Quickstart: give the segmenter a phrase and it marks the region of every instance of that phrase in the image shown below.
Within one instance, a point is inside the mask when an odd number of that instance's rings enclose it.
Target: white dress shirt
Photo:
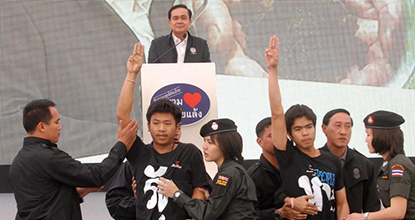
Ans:
[[[186,34],[186,38],[179,44],[178,44],[181,40],[178,38],[172,33],[173,38],[175,46],[177,43],[178,45],[176,46],[177,54],[177,63],[184,63],[184,61],[186,50],[187,42],[188,38],[188,34]]]

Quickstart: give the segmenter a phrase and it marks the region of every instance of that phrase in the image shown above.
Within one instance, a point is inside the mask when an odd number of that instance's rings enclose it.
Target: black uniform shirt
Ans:
[[[279,171],[261,154],[259,161],[251,166],[247,171],[250,176],[255,183],[257,196],[258,201],[256,206],[256,210],[259,216],[259,219],[270,220],[275,220],[274,213],[275,209],[281,208],[284,204],[285,193],[283,193],[282,182],[281,176]]]
[[[106,194],[106,204],[109,212],[112,217],[117,220],[136,220],[136,199],[132,187],[132,179],[133,175],[131,166],[127,161],[121,165],[117,172],[114,176],[113,180]]]
[[[205,203],[198,199],[192,199],[186,194],[182,194],[177,198],[176,202],[180,207],[184,207],[192,218],[202,220],[253,220],[257,219],[257,214],[255,210],[255,204],[257,200],[254,183],[242,165],[239,164],[233,160],[227,158],[220,167],[214,179],[212,193]]]
[[[283,181],[286,194],[291,197],[296,197],[304,195],[314,195],[314,199],[309,199],[309,202],[314,203],[319,210],[318,214],[315,216],[308,215],[306,219],[318,219],[331,220],[336,219],[335,211],[336,205],[335,197],[334,193],[344,187],[342,169],[340,160],[335,156],[333,154],[321,151],[321,155],[313,158],[300,151],[297,147],[293,146],[293,142],[287,140],[287,151],[281,151],[276,148],[274,148]]]
[[[376,179],[377,174],[374,170],[374,166],[372,162],[367,158],[354,149],[347,147],[346,158],[343,167],[343,176],[344,182],[346,189],[347,198],[350,210],[350,213],[359,213],[372,212],[380,210],[380,203],[377,190]],[[320,151],[331,152],[326,144]]]
[[[173,180],[176,185],[188,195],[192,195],[195,188],[209,186],[206,176],[206,172],[201,151],[197,147],[192,144],[179,143],[175,149],[168,153],[160,154],[155,150],[152,145],[146,145],[142,142],[141,138],[137,137],[127,157],[132,169],[137,182],[137,193],[136,220],[157,220],[161,219],[170,220],[181,220],[189,217],[186,211],[180,207],[169,198],[163,195],[158,193],[157,183],[160,177]]]
[[[383,204],[386,208],[391,206],[390,201],[394,196],[400,196],[407,199],[407,210],[404,219],[415,219],[415,166],[405,155],[399,154],[392,158],[388,157],[381,168],[378,177],[379,196]]]
[[[80,199],[75,187],[95,187],[102,186],[116,172],[126,155],[126,147],[122,142],[118,142],[111,150],[108,156],[101,164],[93,165],[81,164],[48,140],[32,137],[25,137],[23,147],[15,158],[9,170],[9,179],[12,186],[17,204],[17,211],[16,220],[31,219],[75,220],[82,219],[79,203]]]

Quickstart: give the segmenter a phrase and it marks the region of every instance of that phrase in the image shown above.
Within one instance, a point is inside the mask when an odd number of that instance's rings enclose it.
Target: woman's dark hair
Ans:
[[[211,135],[211,138],[214,143],[220,148],[223,153],[225,159],[231,158],[232,159],[236,161],[237,163],[242,164],[244,159],[242,155],[243,144],[241,135],[236,131],[232,131],[230,132],[220,133]]]
[[[285,112],[285,119],[287,132],[291,135],[291,128],[294,123],[295,119],[303,117],[305,117],[310,120],[311,120],[315,128],[316,124],[316,116],[314,112],[308,106],[304,105],[297,104],[292,106]]]
[[[372,135],[373,135],[372,145],[376,152],[376,153],[383,154],[388,151],[391,158],[395,157],[398,154],[405,154],[403,146],[404,140],[403,133],[401,129],[400,128],[388,129],[374,129],[373,127],[372,131],[373,131]]]
[[[146,116],[147,122],[150,122],[151,118],[151,116],[155,113],[171,113],[175,120],[176,124],[176,125],[181,122],[182,116],[182,112],[180,108],[175,104],[171,101],[166,99],[160,99],[150,104],[149,108],[148,108]]]
[[[52,117],[49,107],[55,107],[56,105],[53,101],[46,99],[38,99],[30,102],[24,107],[23,112],[23,126],[25,130],[29,133],[35,131],[37,125],[41,122],[42,122],[48,125]]]

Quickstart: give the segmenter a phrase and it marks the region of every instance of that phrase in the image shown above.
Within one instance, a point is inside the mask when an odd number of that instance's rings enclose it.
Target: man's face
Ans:
[[[271,126],[267,126],[264,130],[262,134],[262,136],[257,138],[257,142],[263,150],[264,151],[272,155],[274,155],[274,151],[273,150],[274,146],[273,146],[271,133],[272,131]]]
[[[323,124],[322,126],[323,132],[326,136],[327,138],[327,142],[328,146],[332,147],[341,148],[345,148],[348,144],[350,140],[352,131],[352,124],[350,116],[345,113],[341,112],[337,113],[331,117],[327,126]]]
[[[52,116],[51,120],[46,124],[46,123],[41,122],[42,124],[41,126],[43,130],[45,139],[46,139],[56,144],[59,140],[60,134],[62,127],[60,123],[60,117],[56,108],[54,107],[49,107],[50,112]]]
[[[312,121],[303,116],[304,117],[297,118],[295,119],[293,124],[291,128],[291,135],[290,135],[292,139],[295,143],[297,147],[307,149],[314,146],[315,134],[315,128]]]
[[[151,135],[153,139],[154,143],[160,146],[165,147],[169,146],[170,147],[173,145],[175,136],[179,131],[180,127],[180,123],[176,125],[173,115],[171,113],[157,112],[152,115],[149,124],[148,122],[148,127]]]
[[[188,10],[184,8],[177,8],[172,11],[171,12],[171,17],[169,21],[168,19],[168,23],[172,31],[175,36],[180,38],[181,37],[185,34],[186,34],[192,22],[190,18],[189,17]]]

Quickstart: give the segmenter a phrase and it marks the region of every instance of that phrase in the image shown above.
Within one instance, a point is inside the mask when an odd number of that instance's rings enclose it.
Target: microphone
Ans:
[[[182,40],[178,43],[176,44],[172,47],[157,58],[153,61],[149,63],[154,63],[156,62],[163,57],[169,52],[173,49],[175,48],[186,39],[187,33],[186,33],[184,34],[183,35],[183,40]]]

